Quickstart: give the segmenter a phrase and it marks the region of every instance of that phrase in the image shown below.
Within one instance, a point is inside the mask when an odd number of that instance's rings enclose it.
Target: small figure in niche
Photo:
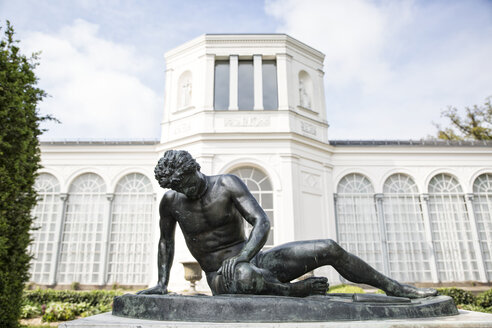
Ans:
[[[310,109],[311,107],[311,100],[309,95],[306,89],[306,83],[303,79],[299,79],[299,90],[300,104],[302,107]]]
[[[191,81],[187,80],[182,84],[181,89],[181,101],[180,99],[181,106],[179,107],[184,108],[189,107],[191,103],[192,93],[192,85]]]

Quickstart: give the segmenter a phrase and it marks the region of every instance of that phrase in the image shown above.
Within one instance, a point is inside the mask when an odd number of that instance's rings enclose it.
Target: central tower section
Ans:
[[[269,134],[282,134],[286,137],[291,133],[324,143],[328,142],[323,80],[323,66],[324,54],[284,34],[256,34],[222,35],[208,34],[199,37],[170,51],[165,54],[167,68],[166,73],[165,108],[163,117],[161,143],[182,143],[191,138],[196,141],[202,137],[212,134],[216,137],[228,135]]]

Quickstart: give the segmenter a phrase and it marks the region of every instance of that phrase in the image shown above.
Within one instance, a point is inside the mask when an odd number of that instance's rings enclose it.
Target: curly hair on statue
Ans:
[[[162,188],[170,188],[181,181],[183,174],[194,171],[200,171],[200,166],[188,152],[184,150],[167,150],[163,157],[159,159],[158,163],[154,169],[155,177]]]

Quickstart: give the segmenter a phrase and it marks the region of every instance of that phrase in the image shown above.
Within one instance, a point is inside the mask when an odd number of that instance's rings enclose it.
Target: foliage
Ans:
[[[47,304],[45,312],[42,317],[42,321],[47,322],[51,322],[71,320],[75,319],[76,315],[76,305],[71,303],[63,302],[51,302]]]
[[[79,316],[85,317],[105,312],[111,311],[111,305],[99,304],[101,305],[93,306],[85,302],[80,303],[58,302],[50,302],[47,306],[45,312],[42,317],[43,322],[51,322],[71,320]]]
[[[337,285],[329,288],[328,293],[365,293],[363,289],[359,287],[351,285],[341,284],[342,285]]]
[[[439,288],[437,289],[440,295],[445,295],[449,296],[454,299],[455,304],[474,304],[476,299],[474,295],[470,292],[459,288],[452,287],[450,288]]]
[[[74,290],[80,290],[80,283],[78,282],[72,282],[71,285],[71,289]]]
[[[36,87],[37,79],[34,73],[34,69],[37,65],[37,57],[35,53],[29,58],[21,53],[14,36],[14,31],[8,20],[0,42],[0,201],[0,327],[17,327],[19,317],[21,313],[22,291],[29,277],[29,265],[31,258],[27,250],[28,246],[31,242],[29,232],[32,222],[31,211],[36,202],[36,194],[34,187],[36,172],[39,168],[40,155],[38,137],[42,132],[38,124],[44,119],[38,115],[37,105],[46,95],[44,91]]]
[[[24,307],[27,311],[28,308],[35,307],[40,310],[38,316],[42,314],[42,320],[46,322],[52,322],[70,320],[74,319],[78,316],[85,317],[111,311],[112,307],[113,298],[124,293],[120,290],[100,290],[84,291],[41,289],[27,290],[24,293]]]
[[[108,312],[112,310],[112,306],[109,304],[99,304],[98,306],[94,306],[90,307],[86,310],[80,313],[80,314],[82,317],[86,317],[102,313]]]
[[[481,312],[488,313],[492,313],[492,306],[490,307],[485,307],[487,308],[478,305],[472,304],[459,304],[456,306],[460,309],[470,311]]]
[[[123,294],[123,291],[110,290],[75,291],[69,290],[37,289],[30,291],[28,290],[24,292],[24,297],[27,302],[33,304],[47,304],[51,302],[64,302],[76,304],[79,303],[86,303],[90,306],[111,305],[115,296],[119,296]]]
[[[478,295],[475,304],[477,305],[486,308],[492,308],[492,289],[489,290],[484,292]]]
[[[41,315],[42,313],[41,307],[36,305],[26,304],[22,306],[21,311],[20,318],[24,319],[33,318]]]
[[[435,124],[435,126],[439,129],[437,137],[440,139],[449,140],[492,140],[492,109],[491,98],[489,97],[482,106],[474,105],[472,108],[468,107],[464,108],[466,112],[464,117],[461,117],[458,113],[458,109],[454,107],[450,107],[442,112],[440,116],[449,119],[451,126],[443,129],[439,125]]]

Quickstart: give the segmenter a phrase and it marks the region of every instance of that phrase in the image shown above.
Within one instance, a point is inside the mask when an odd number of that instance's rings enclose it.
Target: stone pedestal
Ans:
[[[172,294],[164,295],[141,295],[127,294],[114,299],[112,314],[121,317],[167,321],[209,322],[311,322],[392,319],[422,318],[457,315],[457,310],[452,299],[447,296],[438,296],[412,300],[405,298],[374,294],[329,294],[302,298],[274,296],[254,295],[189,296]]]
[[[60,324],[58,328],[169,328],[189,328],[193,327],[228,328],[306,328],[311,327],[324,328],[417,328],[492,328],[492,314],[464,311],[460,310],[458,315],[453,316],[422,319],[373,320],[367,321],[331,322],[301,322],[267,323],[224,323],[202,322],[180,322],[160,321],[137,319],[126,318],[114,316],[110,313],[101,314]],[[213,308],[210,313],[213,314]]]

